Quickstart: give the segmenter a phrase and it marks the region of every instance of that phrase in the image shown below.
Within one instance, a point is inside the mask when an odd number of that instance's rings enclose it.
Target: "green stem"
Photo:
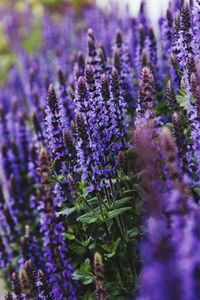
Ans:
[[[100,210],[100,211],[102,218],[104,217],[103,212],[102,203],[99,195],[97,192],[97,197],[98,203]]]
[[[113,203],[114,203],[115,198],[114,197],[114,191],[113,184],[111,179],[109,179],[109,180],[111,191]]]
[[[110,198],[108,194],[107,188],[104,186],[104,192],[106,196],[107,200],[109,206],[111,206],[111,203]]]
[[[85,200],[86,205],[93,211],[96,216],[98,216],[98,215],[92,206],[89,204],[87,200]]]
[[[119,218],[117,217],[115,221],[114,219],[114,223],[115,223],[117,228],[119,228],[120,235],[123,241],[126,243],[126,239],[124,237],[120,222],[119,223]]]
[[[137,274],[134,263],[133,262],[132,255],[133,257],[132,252],[133,252],[130,247],[129,242],[127,245],[127,253],[129,264],[130,270],[132,274],[134,279],[137,278]]]
[[[115,262],[118,270],[120,279],[122,286],[124,286],[125,288],[126,284],[125,276],[124,276],[122,268],[120,264],[120,260],[118,254],[116,254],[115,258]]]
[[[112,244],[112,239],[107,226],[104,222],[104,227],[106,234],[107,240],[110,245]]]
[[[121,216],[119,217],[119,221],[121,225],[121,227],[124,235],[125,237],[127,230],[126,232],[126,228],[123,216]]]

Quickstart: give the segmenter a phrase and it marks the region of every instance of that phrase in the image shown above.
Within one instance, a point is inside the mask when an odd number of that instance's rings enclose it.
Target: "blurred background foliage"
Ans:
[[[11,45],[12,44],[10,39],[19,39],[22,43],[27,52],[33,53],[40,47],[42,35],[41,34],[41,22],[42,16],[46,10],[47,11],[57,17],[63,14],[66,14],[68,10],[72,9],[79,15],[84,7],[92,5],[93,0],[25,0],[0,0],[0,85],[4,84],[9,70],[13,64],[18,63],[16,52]],[[17,32],[17,36],[11,36],[6,32],[9,31],[9,26],[16,26],[20,29]]]

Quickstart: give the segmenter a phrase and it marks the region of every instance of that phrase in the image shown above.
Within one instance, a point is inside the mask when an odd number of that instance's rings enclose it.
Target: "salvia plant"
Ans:
[[[11,66],[5,83],[0,89],[0,260],[1,276],[7,288],[4,300],[86,300],[127,299],[150,300],[200,300],[200,98],[200,0],[185,1],[172,0],[165,14],[161,16],[155,34],[147,13],[145,0],[141,2],[139,13],[135,17],[112,3],[111,10],[105,11],[93,4],[88,5],[76,12],[69,6],[61,6],[62,12],[53,14],[45,7],[38,21],[40,25],[41,43],[34,52],[28,51],[23,36],[23,29],[33,39],[32,32],[35,22],[35,17],[30,4],[25,5],[23,12],[12,5],[0,12],[8,17],[2,26],[10,48],[17,58],[17,62]]]

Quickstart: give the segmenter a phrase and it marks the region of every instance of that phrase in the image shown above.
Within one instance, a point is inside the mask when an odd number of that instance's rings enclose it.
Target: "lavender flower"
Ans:
[[[64,147],[62,128],[61,122],[59,114],[59,105],[57,97],[54,90],[53,86],[49,86],[48,94],[47,101],[48,99],[46,115],[47,129],[49,140],[51,155],[52,159],[54,162],[54,166],[56,175],[62,175],[67,176],[67,170],[65,161],[65,157],[66,153]],[[67,201],[69,197],[70,188],[68,182],[65,177],[62,181],[55,185],[55,192],[57,196],[59,202],[61,203]]]
[[[138,122],[142,122],[143,120],[149,124],[148,126],[150,126],[155,129],[155,135],[160,125],[160,122],[158,118],[157,119],[154,110],[157,104],[155,92],[155,82],[154,77],[151,71],[147,66],[142,69],[141,76],[139,90],[139,102],[137,110],[137,118],[136,123]]]
[[[83,178],[87,179],[92,180],[93,165],[92,150],[90,144],[89,137],[87,132],[87,128],[83,118],[81,114],[79,112],[76,116],[76,123],[78,139],[78,159],[82,169],[83,174]]]
[[[92,64],[93,68],[94,66],[95,74],[95,79],[98,80],[99,80],[101,72],[102,72],[101,67],[100,58],[98,56],[96,47],[96,43],[93,30],[90,28],[88,31],[88,54],[87,63]]]
[[[190,80],[190,84],[192,93],[195,98],[196,102],[197,113],[197,117],[199,117],[200,113],[200,85],[196,74],[193,72],[192,74],[191,72]]]
[[[21,246],[22,254],[21,252],[22,258],[22,267],[26,261],[31,260],[35,264],[37,268],[42,268],[44,267],[44,263],[43,254],[39,247],[38,242],[35,236],[34,236],[30,233],[30,229],[29,226],[26,226],[25,228],[26,232],[24,236],[21,239]]]
[[[6,269],[9,262],[9,257],[7,252],[6,247],[4,243],[3,237],[1,235],[0,238],[0,264],[2,269]]]
[[[43,10],[36,20],[31,5],[2,7],[0,13],[6,48],[13,50],[12,59],[17,58],[17,65],[13,60],[7,78],[0,89],[0,264],[6,283],[13,285],[12,293],[5,294],[5,299],[71,300],[93,297],[96,288],[96,299],[120,298],[155,299],[200,299],[199,280],[200,276],[199,243],[200,126],[199,9],[199,0],[184,1],[172,0],[158,23],[160,33],[156,35],[148,17],[146,1],[142,1],[138,15],[131,18],[128,9],[122,9],[113,4],[108,12],[91,4],[81,3],[80,10],[74,3],[67,6],[57,2],[55,15],[49,12],[54,6],[41,4]],[[41,30],[41,42],[32,54],[25,49],[34,43],[35,26],[37,31]],[[23,26],[26,17],[29,21],[25,31]],[[105,258],[105,275],[101,257]],[[91,262],[94,255],[94,270],[91,269]],[[99,249],[103,253],[93,255]],[[170,130],[163,128],[164,123]],[[121,283],[116,287],[117,279]]]
[[[68,256],[67,246],[63,236],[60,236],[60,232],[64,232],[64,225],[60,221],[56,219],[55,212],[55,203],[52,197],[49,179],[49,164],[48,155],[46,149],[42,148],[40,152],[40,173],[42,186],[41,189],[42,201],[39,208],[40,209],[41,223],[41,231],[43,235],[43,240],[45,259],[46,268],[50,283],[53,285],[53,291],[56,299],[63,299],[63,297],[68,297],[72,299],[76,299],[76,295],[75,290],[72,283],[72,268],[69,261]]]
[[[54,159],[56,163],[60,164],[63,159],[64,161],[63,137],[62,139],[62,129],[59,116],[59,109],[57,97],[55,93],[55,91],[52,85],[49,88],[47,102],[48,100],[47,107],[46,116],[47,128],[51,150],[52,159]]]
[[[124,139],[126,135],[126,124],[125,126],[126,118],[126,106],[124,101],[125,101],[123,97],[120,92],[120,88],[119,77],[118,72],[116,68],[113,68],[111,74],[111,97],[113,105],[113,109],[114,109],[113,113],[115,122],[117,123],[117,127],[118,133],[116,131],[117,136],[116,137],[120,139],[122,139],[122,144],[124,150],[125,148],[125,139]]]
[[[136,98],[135,91],[133,85],[133,70],[131,69],[130,56],[129,50],[126,45],[123,41],[121,33],[118,31],[116,35],[116,45],[114,49],[114,65],[118,72],[120,79],[120,84],[125,103],[132,108],[135,108],[134,97]]]
[[[39,270],[37,275],[38,279],[38,287],[40,295],[40,299],[43,300],[55,300],[54,295],[53,297],[53,292],[46,277],[45,273],[41,270]]]
[[[188,146],[185,134],[184,133],[184,127],[181,121],[181,117],[179,113],[175,111],[172,116],[172,121],[174,128],[174,134],[176,138],[176,143],[178,147],[178,149],[177,149],[180,161],[182,161],[183,166],[183,170],[186,172],[188,172],[189,160],[188,162],[187,155],[187,148]]]
[[[166,92],[167,102],[168,100],[168,105],[171,111],[174,112],[178,112],[179,110],[179,106],[177,102],[174,90],[172,86],[171,81],[168,81]]]
[[[59,92],[59,107],[61,123],[64,129],[65,127],[69,129],[71,121],[74,119],[74,106],[73,102],[68,93],[65,79],[64,75],[60,67],[58,70]]]
[[[18,274],[17,273],[13,273],[12,276],[13,289],[17,300],[23,300],[22,290]]]
[[[37,274],[34,266],[31,260],[28,260],[25,262],[24,269],[26,273],[26,275],[28,279],[30,289],[30,293],[33,298],[37,299],[38,292],[37,279]]]
[[[199,47],[199,34],[198,34],[200,19],[199,11],[200,7],[200,4],[198,0],[194,0],[192,1],[191,2],[191,15],[192,31],[194,35],[193,36],[194,41],[193,42],[193,46],[194,52],[197,57],[199,57],[200,50]]]

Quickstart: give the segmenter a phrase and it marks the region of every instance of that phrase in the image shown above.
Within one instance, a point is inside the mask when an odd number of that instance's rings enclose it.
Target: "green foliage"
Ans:
[[[63,215],[64,216],[68,216],[72,214],[72,213],[76,211],[76,207],[71,207],[73,208],[66,208],[57,213],[57,216]]]
[[[178,102],[181,107],[185,108],[187,103],[187,100],[184,95],[177,95],[176,97]]]
[[[137,254],[137,245],[141,238],[142,234],[140,223],[141,207],[142,207],[141,198],[143,191],[137,183],[137,176],[132,173],[125,174],[119,171],[118,177],[113,179],[110,183],[112,187],[112,192],[109,186],[98,193],[88,193],[88,187],[86,182],[80,182],[77,187],[76,195],[73,202],[63,206],[56,215],[65,219],[67,231],[62,234],[68,240],[69,250],[75,270],[73,276],[74,280],[78,281],[81,286],[81,299],[94,299],[95,288],[94,279],[94,270],[93,266],[94,255],[97,251],[102,254],[105,270],[106,286],[110,299],[128,299],[133,296],[137,288],[137,277],[140,263]]]
[[[93,282],[93,278],[92,267],[91,263],[89,259],[86,259],[80,266],[80,268],[75,271],[73,275],[74,280],[76,280],[82,282],[82,284],[87,285],[92,283]]]
[[[168,111],[168,107],[166,102],[161,102],[163,103],[160,103],[156,106],[155,111],[157,116],[163,115],[167,115],[166,114]]]

